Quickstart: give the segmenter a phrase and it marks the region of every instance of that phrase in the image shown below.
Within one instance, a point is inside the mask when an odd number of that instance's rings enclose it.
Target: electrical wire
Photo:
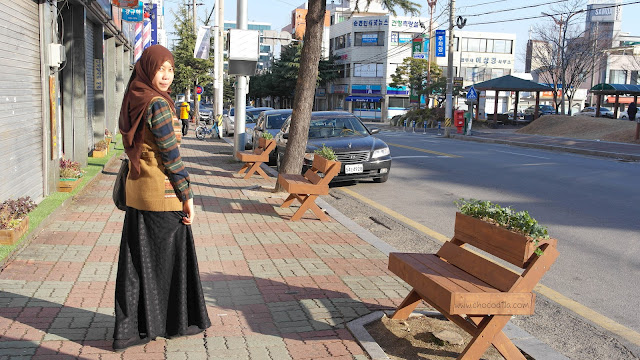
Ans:
[[[549,16],[577,14],[581,13],[585,13],[589,10],[583,9],[573,12],[560,12],[553,14],[524,17],[511,19],[491,21],[467,24],[466,26],[483,25],[509,22],[527,20],[542,18]],[[640,1],[634,1],[634,2],[604,6],[598,7],[598,9],[609,8],[613,8],[619,6],[624,6],[629,5],[640,4]]]
[[[463,15],[460,16],[466,17],[470,17],[486,15],[504,12],[507,12],[519,10],[536,7],[542,6],[549,5],[562,2],[566,2],[566,0],[558,0],[549,2],[545,3],[542,3],[524,6],[516,8],[504,9],[475,14]]]

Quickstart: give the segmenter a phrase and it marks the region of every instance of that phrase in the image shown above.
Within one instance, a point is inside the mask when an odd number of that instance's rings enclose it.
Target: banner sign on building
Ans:
[[[436,49],[435,56],[438,57],[445,57],[446,52],[445,47],[445,43],[446,30],[436,30],[435,33]]]
[[[194,50],[194,57],[202,59],[209,59],[210,45],[210,26],[200,26]]]
[[[144,11],[143,8],[143,4],[141,1],[138,3],[138,7],[134,8],[132,8],[122,9],[122,20],[124,21],[135,22],[142,22],[143,20],[143,15]]]
[[[158,27],[157,4],[144,4],[145,12],[149,15],[150,25],[150,44],[153,45],[158,44],[157,31],[158,33]]]
[[[94,77],[94,90],[99,91],[103,90],[104,79],[103,74],[103,60],[101,59],[94,59],[94,67],[93,71]]]

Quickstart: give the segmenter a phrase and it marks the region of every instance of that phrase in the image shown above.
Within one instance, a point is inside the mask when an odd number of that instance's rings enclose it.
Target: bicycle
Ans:
[[[200,140],[204,140],[207,135],[216,134],[211,136],[215,136],[216,138],[220,138],[219,128],[218,125],[217,121],[214,121],[210,128],[207,128],[206,123],[202,122],[201,121],[200,125],[196,128],[195,133],[196,138]]]

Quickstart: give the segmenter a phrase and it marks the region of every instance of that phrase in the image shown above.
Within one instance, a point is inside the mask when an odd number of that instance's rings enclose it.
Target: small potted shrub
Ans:
[[[94,149],[92,155],[92,157],[104,157],[107,155],[108,149],[108,145],[106,141],[104,140],[100,140],[95,144]]]
[[[71,192],[80,182],[81,178],[84,174],[83,169],[82,171],[78,162],[66,159],[65,160],[63,156],[60,160],[59,171],[60,172],[58,186],[58,192]]]
[[[509,262],[519,266],[525,265],[533,254],[542,255],[542,250],[538,247],[545,243],[556,243],[556,239],[550,239],[547,228],[541,225],[525,211],[516,211],[509,207],[505,207],[486,201],[472,199],[468,200],[461,199],[455,202],[460,211],[456,214],[455,232],[457,236],[473,245],[473,237],[477,236],[490,237],[498,247],[509,248]]]
[[[112,134],[109,130],[105,128],[105,134],[104,132],[105,138],[106,143],[107,141],[107,147],[112,141]]]
[[[258,143],[259,147],[263,149],[267,147],[267,145],[270,141],[274,141],[273,139],[273,135],[266,131],[265,131],[260,135],[262,136],[258,139]]]
[[[335,162],[339,164],[339,168],[342,164],[338,161],[334,151],[331,147],[327,147],[324,143],[321,148],[314,150],[313,165],[316,169],[320,169],[323,173]]]
[[[37,206],[29,196],[15,200],[9,199],[0,204],[0,244],[7,245],[12,245],[24,235],[28,228],[29,219],[27,215],[30,212]]]

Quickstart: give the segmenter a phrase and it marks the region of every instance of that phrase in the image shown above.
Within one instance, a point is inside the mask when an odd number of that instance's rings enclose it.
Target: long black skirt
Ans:
[[[210,323],[200,280],[193,236],[191,227],[181,223],[184,212],[162,212],[142,211],[129,207],[126,212],[120,248],[115,294],[115,311],[114,348],[118,350],[134,345],[148,342],[160,336],[167,338],[198,333],[209,327]]]

